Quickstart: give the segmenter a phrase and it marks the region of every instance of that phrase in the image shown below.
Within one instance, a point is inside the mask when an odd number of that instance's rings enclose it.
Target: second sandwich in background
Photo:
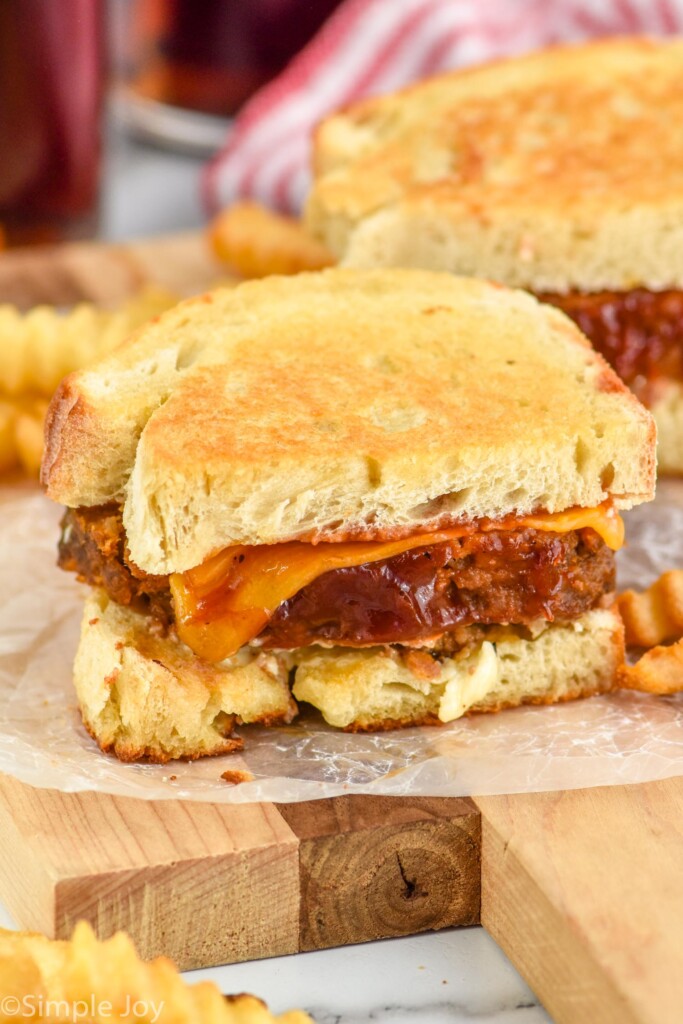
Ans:
[[[307,208],[307,225],[343,264],[357,267],[412,266],[477,276],[526,289],[567,311],[657,419],[659,435],[659,467],[663,471],[683,473],[683,89],[683,42],[629,38],[559,48],[441,76],[393,95],[366,100],[328,119],[318,131],[315,158],[317,177]]]

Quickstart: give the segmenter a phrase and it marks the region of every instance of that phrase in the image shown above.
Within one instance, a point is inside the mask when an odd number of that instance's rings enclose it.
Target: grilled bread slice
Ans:
[[[394,94],[365,100],[327,119],[318,130],[315,153],[317,177],[307,206],[307,226],[342,260],[353,266],[415,266],[483,277],[539,293],[584,290],[683,287],[683,138],[678,128],[683,118],[683,92],[680,87],[683,41],[625,38],[561,47],[436,77]]]
[[[332,540],[369,532],[383,538],[395,531],[418,533],[437,523],[596,506],[609,498],[622,508],[652,497],[654,477],[654,424],[646,412],[563,314],[520,292],[446,274],[406,270],[336,270],[251,282],[178,305],[94,367],[68,376],[55,394],[48,417],[43,477],[51,498],[73,507],[123,501],[123,518],[131,560],[146,573],[165,574],[190,569],[224,546],[268,544],[301,537]]]

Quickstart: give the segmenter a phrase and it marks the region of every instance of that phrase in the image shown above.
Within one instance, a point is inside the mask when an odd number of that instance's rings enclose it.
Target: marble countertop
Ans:
[[[317,1024],[463,1024],[474,1020],[481,1024],[543,1024],[551,1021],[518,973],[483,929],[471,927],[259,961],[187,973],[187,981],[213,980],[225,993],[250,992],[266,1000],[274,1013],[294,1008],[306,1009]],[[0,927],[13,927],[13,922],[0,905]]]
[[[227,991],[252,991],[265,997],[273,1010],[281,1011],[292,1007],[305,1008],[318,1024],[398,1024],[403,1021],[412,1024],[458,1024],[475,1020],[481,1024],[540,1024],[550,1019],[507,959],[482,928],[465,928],[421,935],[232,966],[213,971],[195,972],[188,978],[212,978]]]
[[[291,1008],[306,1008],[318,1024],[402,1024],[454,1024],[475,1020],[482,1024],[540,1024],[551,1020],[508,960],[481,928],[466,928],[230,966],[187,974],[188,980],[212,979],[225,993],[249,991],[265,999],[276,1013]],[[102,237],[115,241],[199,227],[203,221],[198,185],[202,161],[194,157],[177,155],[129,140],[115,132],[111,135],[102,207]],[[0,927],[14,927],[6,912],[0,905]]]

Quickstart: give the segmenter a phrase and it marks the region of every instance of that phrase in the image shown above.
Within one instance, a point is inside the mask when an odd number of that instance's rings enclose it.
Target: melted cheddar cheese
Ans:
[[[227,548],[196,568],[170,577],[179,637],[198,655],[209,662],[218,662],[230,656],[260,633],[279,606],[321,575],[331,570],[389,559],[410,549],[449,541],[479,530],[530,529],[560,533],[591,527],[613,551],[622,546],[624,533],[623,521],[610,503],[591,509],[579,508],[559,513],[541,513],[531,516],[457,526],[391,541],[307,543],[296,541],[270,545],[251,546],[239,545]]]

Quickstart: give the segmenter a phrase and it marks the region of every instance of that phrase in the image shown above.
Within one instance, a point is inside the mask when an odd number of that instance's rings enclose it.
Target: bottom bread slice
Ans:
[[[94,591],[87,601],[73,676],[85,726],[102,747],[124,760],[147,759],[158,761],[226,753],[242,747],[232,728],[239,723],[277,724],[290,722],[298,710],[293,697],[318,708],[329,725],[352,730],[377,730],[419,724],[449,722],[471,711],[495,711],[528,703],[554,703],[610,690],[624,658],[623,626],[616,610],[592,610],[571,623],[549,623],[532,639],[517,636],[513,630],[496,629],[494,642],[487,640],[457,657],[433,658],[427,651],[392,647],[356,649],[311,647],[289,652],[262,652],[248,647],[218,666],[202,662],[177,640],[152,633],[148,617],[114,604],[103,591]]]
[[[217,666],[199,660],[185,645],[171,636],[159,636],[149,629],[151,619],[111,601],[104,591],[94,590],[86,602],[79,646],[74,665],[74,680],[84,724],[103,750],[113,752],[123,761],[146,759],[162,762],[177,758],[194,758],[240,750],[243,742],[232,733],[237,721],[270,725],[290,722],[298,712],[288,684],[288,670],[278,659],[264,655],[253,657],[246,651]]]
[[[571,623],[550,623],[531,640],[516,636],[512,630],[494,642],[486,641],[462,657],[436,661],[421,651],[402,657],[392,648],[357,650],[324,650],[310,648],[300,653],[293,691],[296,699],[315,705],[331,725],[354,730],[376,730],[401,726],[451,721],[469,712],[496,711],[529,703],[552,703],[605,692],[614,686],[617,669],[624,659],[623,625],[617,611],[605,609],[590,611]]]

